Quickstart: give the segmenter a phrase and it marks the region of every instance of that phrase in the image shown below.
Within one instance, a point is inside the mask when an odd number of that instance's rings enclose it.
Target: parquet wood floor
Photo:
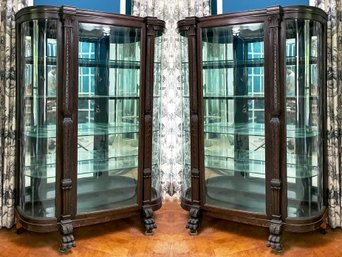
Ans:
[[[187,218],[187,212],[182,209],[177,200],[166,200],[161,209],[155,213],[158,227],[153,236],[144,236],[140,219],[134,217],[104,224],[85,227],[75,229],[76,247],[66,254],[59,254],[58,249],[58,233],[43,234],[26,231],[20,235],[16,234],[15,229],[0,229],[0,257],[50,257],[59,256],[96,257],[169,257],[201,257],[212,256],[233,257],[277,256],[265,245],[268,235],[268,229],[235,223],[208,217],[204,217],[200,232],[197,236],[189,236],[185,226]],[[327,234],[323,235],[318,232],[313,232],[301,234],[289,233],[283,233],[285,252],[280,256],[311,257],[342,257],[342,229],[329,229]]]

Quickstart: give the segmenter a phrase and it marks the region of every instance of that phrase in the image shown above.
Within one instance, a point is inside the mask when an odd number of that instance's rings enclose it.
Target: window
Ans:
[[[277,6],[282,5],[280,6],[299,5],[309,5],[309,0],[260,0],[256,1],[244,0],[239,0],[237,5],[237,1],[231,0],[211,0],[211,11],[212,15],[220,14],[225,13],[231,12],[235,12],[260,9],[266,8],[272,6]]]
[[[84,9],[100,11],[125,14],[130,15],[131,15],[131,4],[132,0],[115,0],[111,1],[105,0],[87,1],[71,0],[30,0],[28,5],[44,5],[61,6],[65,5],[72,6],[77,8]]]

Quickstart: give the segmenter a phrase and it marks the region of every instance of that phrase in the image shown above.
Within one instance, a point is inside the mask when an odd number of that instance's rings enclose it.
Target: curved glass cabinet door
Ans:
[[[140,69],[141,41],[140,29],[85,23],[79,23],[79,76],[78,99],[78,163],[77,212],[79,213],[124,207],[137,204],[138,157],[139,135],[140,100]]]
[[[322,139],[324,134],[322,130],[322,123],[324,118],[322,106],[323,88],[325,87],[324,76],[324,53],[322,36],[323,32],[323,26],[320,22],[303,19],[287,19],[286,25],[286,109],[287,181],[288,211],[288,216],[293,218],[317,216],[324,210],[323,196],[323,144]]]
[[[19,89],[19,104],[18,111],[20,114],[21,123],[20,132],[20,147],[21,151],[19,155],[20,170],[21,170],[19,181],[19,205],[22,211],[25,215],[37,218],[55,217],[55,192],[56,170],[56,108],[57,78],[56,74],[57,66],[56,58],[57,54],[56,40],[57,32],[57,20],[35,19],[21,24],[20,34],[20,57],[22,61],[19,71],[22,85]]]
[[[253,23],[244,25],[210,28],[202,28],[203,102],[204,154],[206,204],[217,207],[261,213],[266,213],[265,186],[265,159],[264,116],[264,41],[263,23]]]

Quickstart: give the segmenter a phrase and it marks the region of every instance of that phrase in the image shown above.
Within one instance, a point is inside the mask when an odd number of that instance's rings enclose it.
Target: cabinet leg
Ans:
[[[62,220],[60,223],[60,231],[61,237],[60,252],[64,253],[71,249],[71,248],[76,246],[76,245],[73,233],[73,228],[72,221],[70,220]]]
[[[145,230],[145,235],[153,235],[154,231],[153,230],[158,227],[156,226],[153,214],[153,211],[151,207],[149,206],[144,206],[142,210],[142,219],[144,224]]]
[[[282,221],[280,220],[272,220],[270,226],[269,231],[270,229],[270,233],[267,244],[267,247],[271,247],[272,249],[273,250],[277,252],[282,252],[283,250],[281,243],[281,237]]]
[[[186,226],[189,230],[189,234],[192,235],[197,235],[197,231],[199,227],[200,221],[200,207],[191,207],[189,214],[189,217],[188,222]]]

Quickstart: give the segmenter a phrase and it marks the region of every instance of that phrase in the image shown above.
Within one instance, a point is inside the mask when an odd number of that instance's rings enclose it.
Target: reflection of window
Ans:
[[[262,66],[260,67],[250,67],[247,69],[248,73],[248,95],[253,96],[264,96],[264,67]],[[249,100],[249,113],[250,111],[249,117],[253,122],[262,123],[264,122],[264,107],[263,100]],[[248,60],[253,61],[258,61],[258,59],[263,59],[264,55],[264,42],[254,42],[248,44],[247,49],[248,47]],[[263,63],[262,61],[259,63]]]
[[[288,57],[292,57],[296,56],[296,47],[295,40],[294,38],[292,39],[287,39],[286,42],[286,56]]]
[[[47,56],[50,57],[56,57],[56,50],[57,46],[56,39],[47,39]]]
[[[95,67],[79,67],[79,95],[81,96],[90,95],[94,95],[95,89]],[[83,100],[79,100],[79,122],[83,123],[84,122],[92,122],[92,120],[94,109],[94,105],[93,101]],[[79,42],[79,58],[89,60],[95,59],[95,43],[87,42]]]

